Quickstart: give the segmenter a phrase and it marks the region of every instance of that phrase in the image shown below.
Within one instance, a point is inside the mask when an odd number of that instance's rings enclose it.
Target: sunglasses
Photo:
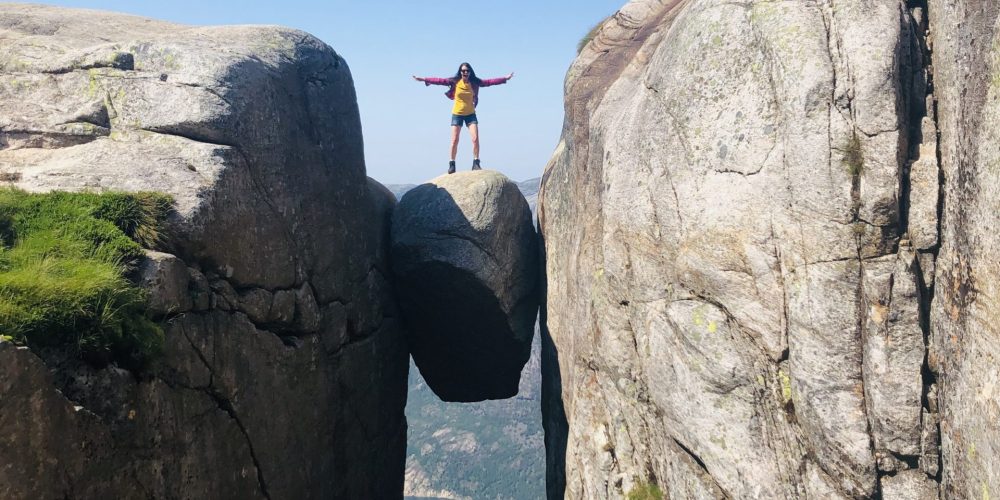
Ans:
[[[470,70],[466,69],[463,69],[459,71],[462,73],[470,73]]]

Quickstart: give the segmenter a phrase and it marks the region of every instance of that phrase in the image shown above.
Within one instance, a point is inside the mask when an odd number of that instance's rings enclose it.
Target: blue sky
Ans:
[[[444,87],[425,87],[410,76],[450,76],[462,61],[470,62],[480,77],[499,77],[512,71],[516,74],[509,84],[482,89],[477,114],[480,121],[482,166],[500,170],[516,181],[539,176],[559,138],[563,117],[563,78],[576,53],[576,45],[589,29],[624,5],[625,0],[524,0],[449,2],[435,0],[303,1],[289,0],[278,2],[247,1],[181,0],[147,2],[116,0],[34,1],[38,3],[118,11],[187,24],[279,24],[302,29],[325,41],[347,60],[355,80],[364,133],[368,174],[384,183],[419,183],[443,173],[447,168],[451,102],[443,96]],[[465,129],[459,143],[458,165],[461,170],[471,167],[471,142]]]

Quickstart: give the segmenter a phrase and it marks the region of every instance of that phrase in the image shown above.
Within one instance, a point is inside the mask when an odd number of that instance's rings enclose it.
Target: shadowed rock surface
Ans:
[[[545,172],[539,197],[539,220],[545,246],[547,287],[543,318],[543,405],[550,498],[619,498],[645,483],[658,483],[668,498],[908,498],[909,492],[936,495],[939,483],[935,373],[924,365],[938,236],[937,120],[928,84],[930,53],[924,39],[928,17],[922,2],[842,0],[807,2],[676,0],[634,0],[604,23],[570,68],[566,82],[566,119],[561,141]],[[978,449],[985,445],[984,413],[960,413]],[[985,391],[989,380],[970,366],[959,398],[972,398],[972,380]],[[973,34],[957,37],[954,20],[935,30],[954,40],[990,40]],[[981,479],[989,480],[982,466],[994,462],[975,458]],[[985,336],[985,321],[968,330]]]
[[[161,360],[147,372],[132,373],[113,367],[93,367],[59,353],[35,352],[0,341],[0,498],[400,498],[405,455],[407,352],[388,277],[388,226],[393,197],[365,177],[360,123],[350,70],[334,50],[304,32],[278,27],[189,27],[118,14],[2,3],[0,19],[0,175],[25,190],[147,190],[168,193],[177,201],[167,253],[149,253],[141,267],[142,281],[152,289],[153,311],[161,314],[167,342]]]
[[[516,395],[521,370],[528,358],[537,308],[537,243],[528,205],[515,184],[496,171],[479,171],[444,175],[408,191],[394,211],[392,226],[392,263],[400,304],[409,329],[411,354],[427,383],[442,400],[466,402],[506,398]]]

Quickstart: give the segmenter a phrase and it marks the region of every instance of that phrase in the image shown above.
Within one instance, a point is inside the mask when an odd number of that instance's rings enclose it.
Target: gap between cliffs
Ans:
[[[927,254],[932,265],[930,269],[923,269],[925,260],[921,255],[917,257],[920,271],[917,276],[921,292],[920,323],[924,344],[924,357],[921,369],[923,386],[921,403],[922,411],[921,425],[922,429],[920,467],[941,487],[944,463],[941,454],[939,409],[937,399],[937,375],[930,365],[931,346],[930,317],[935,288],[934,275],[941,242],[942,217],[944,213],[945,181],[943,171],[938,109],[938,104],[934,86],[933,56],[928,39],[930,35],[930,13],[928,0],[907,0],[907,6],[913,14],[912,18],[914,33],[920,58],[923,81],[922,106],[917,107],[918,113],[911,114],[910,131],[916,145],[910,148],[908,167],[919,158],[925,135],[922,125],[925,118],[930,118],[934,142],[933,161],[937,166],[937,202],[935,208],[935,245],[920,254]],[[906,190],[905,202],[908,210],[910,205],[910,172],[908,168],[904,186]],[[930,428],[935,447],[930,450],[925,449],[925,433]],[[924,460],[931,462],[925,465]]]
[[[882,498],[882,478],[891,477],[906,469],[921,471],[940,487],[943,463],[940,454],[940,426],[936,393],[937,374],[932,370],[930,362],[930,318],[931,304],[934,298],[934,268],[940,246],[940,227],[943,210],[944,188],[937,114],[937,101],[934,92],[932,53],[927,39],[930,34],[930,17],[927,0],[905,0],[901,5],[902,39],[899,56],[901,60],[898,83],[904,105],[901,111],[901,129],[906,135],[900,139],[899,217],[898,230],[901,237],[898,247],[911,246],[917,260],[915,273],[919,292],[918,298],[919,326],[922,335],[923,357],[920,374],[922,386],[921,392],[920,453],[914,456],[892,454],[888,462],[895,462],[897,466],[884,466],[882,461],[877,459],[875,498]],[[915,180],[914,166],[918,160],[929,161],[920,154],[927,154],[925,142],[929,139],[934,143],[933,158],[928,159],[936,166],[936,203],[934,214],[934,244],[929,246],[917,245],[914,239],[914,206],[922,201],[912,196],[926,196],[926,192],[914,192]]]

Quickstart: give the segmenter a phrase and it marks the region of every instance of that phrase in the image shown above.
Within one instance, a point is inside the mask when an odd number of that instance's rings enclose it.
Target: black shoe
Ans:
[[[472,167],[472,170],[481,170],[480,161],[479,159],[474,159]]]
[[[451,160],[450,162],[449,160],[449,165],[447,173],[451,174],[455,173],[456,169],[455,161]]]

